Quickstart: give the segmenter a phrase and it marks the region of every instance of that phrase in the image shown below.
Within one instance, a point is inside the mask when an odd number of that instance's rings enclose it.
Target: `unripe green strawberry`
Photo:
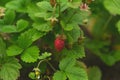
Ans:
[[[55,49],[59,52],[62,51],[63,47],[64,49],[65,43],[64,39],[60,38],[61,37],[57,37],[54,42]]]

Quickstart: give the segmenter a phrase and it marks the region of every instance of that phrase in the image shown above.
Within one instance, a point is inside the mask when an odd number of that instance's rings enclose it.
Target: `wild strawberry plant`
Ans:
[[[25,64],[31,64],[32,70],[31,68],[30,74],[24,74],[27,75],[32,79],[35,80],[42,80],[46,79],[53,80],[88,80],[87,72],[85,68],[83,68],[81,62],[77,60],[85,57],[85,54],[84,47],[81,41],[84,37],[84,36],[83,32],[79,26],[79,25],[83,25],[84,20],[86,20],[90,14],[89,8],[87,3],[85,1],[79,0],[4,0],[0,2],[0,55],[0,79],[5,80],[14,80],[18,79],[19,76],[20,78],[20,68],[24,68]]]
[[[100,57],[103,62],[110,66],[114,65],[118,61],[120,61],[120,40],[119,35],[120,29],[120,23],[119,19],[120,11],[119,0],[2,0],[0,3],[0,80],[15,80],[22,76],[20,73],[25,67],[29,68],[30,66],[29,74],[24,74],[33,80],[46,80],[44,79],[53,80],[89,80],[100,80],[101,76],[101,73],[98,67],[91,67],[86,70],[86,66],[79,60],[84,57],[85,57],[84,46],[91,52],[95,54]],[[92,13],[92,15],[89,19],[90,19],[87,25],[84,24],[88,22],[88,16]],[[84,39],[84,35],[83,31],[87,37],[85,39],[85,44],[83,44]],[[88,34],[87,32],[84,28],[88,29]],[[82,25],[81,27],[78,25]],[[82,27],[83,25],[83,29],[81,29]]]

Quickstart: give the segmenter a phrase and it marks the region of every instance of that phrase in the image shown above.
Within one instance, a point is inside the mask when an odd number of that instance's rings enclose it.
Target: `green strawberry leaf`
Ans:
[[[89,80],[101,80],[102,75],[101,70],[97,67],[93,66],[95,67],[92,67],[88,68],[88,76]]]
[[[36,77],[35,76],[35,72],[30,72],[28,76],[30,76],[28,77],[34,80]]]
[[[52,30],[52,26],[50,26],[50,24],[45,22],[43,23],[34,23],[33,26],[34,28],[40,31],[47,32],[51,31]]]
[[[75,0],[71,2],[70,1],[68,6],[72,8],[79,8],[80,4],[81,2],[82,4],[82,0]]]
[[[119,3],[120,5],[120,0],[104,0],[104,5],[107,10],[112,14],[116,15],[116,14],[120,15],[120,7]]]
[[[39,59],[45,59],[51,56],[53,54],[46,52],[44,54],[43,52],[41,56],[39,56]]]
[[[1,32],[8,33],[13,33],[17,32],[16,27],[13,25],[3,25],[1,29],[0,30]]]
[[[62,21],[60,22],[62,27],[65,31],[71,31],[73,29],[74,25],[69,23],[70,24],[66,24]]]
[[[4,23],[7,24],[12,24],[14,20],[16,15],[14,10],[8,9],[5,14],[4,19]]]
[[[65,49],[60,53],[67,56],[67,57],[78,58],[76,59],[85,57],[84,47],[79,45],[73,45],[72,49],[67,50],[69,49]]]
[[[30,2],[30,0],[13,0],[9,2],[5,5],[6,7],[6,8],[18,11],[19,12],[26,12],[27,10],[27,6]]]
[[[25,62],[29,63],[37,61],[37,60],[39,57],[39,53],[40,51],[38,47],[37,46],[34,46],[27,48],[23,53],[21,56],[21,59]]]
[[[77,41],[81,34],[81,31],[78,25],[75,26],[74,24],[74,28],[70,31],[66,33],[68,40],[69,43],[72,43],[77,42]]]
[[[76,61],[76,59],[74,58],[67,57],[65,58],[64,59],[60,61],[59,67],[62,72],[62,75],[61,73],[61,72],[60,72],[53,76],[55,76],[55,79],[58,79],[58,75],[62,76],[60,77],[66,76],[69,80],[88,80],[87,74],[84,68],[76,66],[75,67]],[[62,79],[65,80],[66,80],[65,77]]]
[[[45,35],[45,33],[37,31],[36,29],[28,29],[30,30],[26,31],[19,36],[18,39],[17,44],[18,42],[18,46],[24,49],[30,46],[34,41],[38,39],[44,35]]]
[[[120,20],[116,25],[117,28],[120,34]]]
[[[5,80],[17,80],[17,79],[20,75],[19,69],[21,69],[21,65],[19,64],[17,59],[15,58],[9,57],[7,58],[6,56],[4,63],[1,65],[0,70],[0,79]]]
[[[67,69],[67,71],[65,71],[66,74],[69,79],[70,80],[88,80],[87,74],[85,70],[83,68],[77,67],[74,67]]]
[[[61,71],[58,71],[54,73],[53,80],[66,80],[67,78],[65,73]]]
[[[74,58],[70,58],[68,57],[64,59],[60,61],[60,62],[59,66],[60,70],[64,71],[68,69],[66,68],[70,68],[74,66],[76,61]]]
[[[27,28],[28,26],[28,21],[21,19],[17,21],[17,31],[20,32]]]
[[[14,56],[18,55],[22,53],[23,49],[15,45],[10,46],[7,50],[7,55],[10,56]]]
[[[38,2],[37,5],[39,7],[43,10],[46,11],[52,11],[53,9],[50,3],[51,2],[44,1],[40,1],[42,2]]]

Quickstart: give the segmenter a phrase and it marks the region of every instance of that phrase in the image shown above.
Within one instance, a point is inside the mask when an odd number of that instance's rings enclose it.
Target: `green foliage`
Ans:
[[[11,1],[6,4],[6,8],[15,10],[19,12],[26,12],[27,8],[28,3],[29,5],[30,0],[13,0]]]
[[[52,7],[49,2],[45,1],[40,1],[42,2],[38,2],[37,4],[40,8],[41,9],[45,11],[52,11],[53,8]]]
[[[62,71],[57,71],[54,75],[53,79],[56,80],[66,80],[66,78],[67,78],[65,73]]]
[[[17,30],[18,32],[22,31],[28,27],[28,22],[26,20],[20,19],[22,20],[18,20],[16,24],[17,26]]]
[[[17,76],[20,76],[19,70],[21,67],[21,65],[19,64],[17,59],[10,57],[6,58],[5,59],[5,60],[1,67],[0,68],[0,79],[7,80],[15,80],[19,77]]]
[[[34,23],[33,26],[34,28],[40,31],[47,32],[51,31],[52,29],[52,28],[49,23],[44,22],[42,23]]]
[[[32,43],[44,35],[45,33],[37,31],[38,30],[32,29],[28,29],[30,30],[26,31],[23,33],[18,37],[18,41],[16,42],[18,42],[18,46],[19,46],[24,49],[25,48],[29,47]]]
[[[10,16],[9,14],[7,19],[7,17],[4,18],[4,23],[0,25],[1,27],[0,31],[6,33],[14,33],[22,31],[28,27],[28,22],[25,20],[18,20],[18,23],[17,21],[16,26],[10,23],[14,22],[13,21],[11,17]],[[12,16],[12,13],[8,13],[11,14]],[[9,18],[10,18],[10,19],[9,20]],[[7,26],[7,24],[8,24],[8,25]],[[11,24],[11,25],[10,26],[10,24]]]
[[[54,76],[52,76],[54,80],[67,80],[65,79],[74,80],[88,80],[86,70],[80,66],[76,66],[77,59],[79,59],[85,57],[84,48],[82,44],[78,44],[78,38],[83,37],[83,33],[82,29],[80,29],[79,25],[82,25],[84,20],[89,17],[89,12],[80,10],[80,5],[82,2],[82,0],[76,0],[72,1],[66,0],[58,0],[54,3],[52,3],[48,0],[3,0],[5,1],[1,1],[0,6],[4,6],[2,7],[6,9],[0,12],[0,14],[6,14],[2,16],[0,16],[0,38],[1,36],[0,40],[0,79],[5,80],[17,80],[20,75],[19,69],[24,68],[24,64],[28,66],[30,66],[26,63],[34,63],[29,65],[35,66],[38,60],[39,60],[37,68],[41,73],[37,73],[37,70],[34,70],[34,72],[30,73],[29,76],[31,79],[35,79],[39,77],[40,77],[41,80],[47,79],[50,77],[47,75],[47,71],[51,71],[49,67],[50,67],[55,71],[54,66],[57,67],[58,65],[51,63],[52,62],[54,62],[54,57],[55,58],[59,57],[61,59],[57,59],[55,62],[60,63],[59,65],[59,70],[57,70],[57,72],[49,72]],[[65,35],[65,48],[60,52],[55,51],[55,48],[53,47],[56,34]],[[60,57],[59,56],[59,54],[63,54]],[[41,62],[44,61],[43,65]],[[70,49],[69,45],[71,45]],[[2,9],[2,8],[0,8],[1,11]],[[3,37],[4,41],[2,39]],[[21,62],[22,66],[20,64]]]
[[[23,49],[15,45],[13,45],[9,47],[7,51],[7,55],[9,56],[13,56],[18,55],[23,51]]]
[[[79,59],[77,58],[81,58],[85,57],[84,48],[83,46],[78,45],[74,45],[72,49],[71,50],[65,49],[60,53],[62,54],[69,57],[75,58]]]
[[[109,0],[104,0],[104,4],[106,8],[110,13],[114,15],[119,14],[120,16],[120,4],[119,6],[120,2],[119,0],[111,0],[107,1]]]
[[[29,63],[37,61],[37,60],[39,57],[39,52],[40,52],[39,48],[35,46],[30,46],[32,47],[27,48],[23,53],[21,56],[21,59],[24,61]]]
[[[5,14],[4,21],[5,24],[12,24],[16,16],[15,11],[10,9],[8,9]]]
[[[82,34],[80,29],[79,26],[75,25],[74,26],[73,30],[72,30],[68,32],[66,33],[68,34],[66,34],[68,38],[68,42],[74,44],[72,43],[77,42],[78,39]]]
[[[91,31],[87,35],[88,38],[86,39],[85,44],[85,45],[91,53],[93,53],[99,57],[100,57],[100,58],[106,65],[111,66],[113,65],[120,60],[118,56],[117,58],[116,55],[119,56],[119,54],[118,54],[120,49],[119,46],[120,42],[118,41],[120,41],[119,34],[119,22],[120,16],[119,18],[120,12],[119,8],[120,6],[118,5],[120,2],[119,0],[97,0],[99,1],[94,1],[90,6],[94,14],[95,15],[92,15],[90,19],[90,23],[89,26],[88,26],[90,30],[88,30],[88,32]],[[90,24],[91,24],[92,22],[92,27]],[[99,6],[97,7],[94,6]],[[115,46],[117,45],[118,47]],[[89,37],[89,41],[88,39]]]
[[[32,72],[30,74],[29,72],[29,76],[31,79],[35,79],[35,74],[36,73]]]
[[[119,21],[116,26],[117,26],[119,33],[120,31],[120,21]]]
[[[6,33],[12,33],[17,32],[16,29],[17,28],[13,25],[2,25],[1,32]]]
[[[20,75],[19,69],[21,69],[21,65],[19,64],[17,59],[13,57],[7,57],[6,52],[6,45],[2,39],[0,37],[0,79],[5,80],[16,80]]]
[[[70,24],[65,24],[62,20],[61,22],[61,26],[62,26],[64,30],[69,31],[71,31],[72,30],[74,25]]]
[[[44,54],[43,52],[41,56],[39,56],[39,59],[42,59],[40,60],[45,59],[51,56],[53,54],[46,52]]]
[[[88,79],[91,80],[101,80],[102,74],[99,68],[97,67],[92,67],[88,68]]]
[[[66,76],[69,80],[81,80],[79,79],[84,80],[88,80],[87,75],[87,74],[84,69],[80,67],[76,67],[75,64],[76,64],[76,60],[73,58],[63,58],[65,59],[61,60],[59,65],[60,71],[57,71],[54,75],[53,79],[55,80],[59,80],[59,78],[62,79],[62,80],[66,80]],[[61,75],[61,78],[60,77]]]
[[[0,56],[1,58],[3,53],[4,55],[6,52],[5,53],[6,45],[3,41],[1,37],[0,38]]]

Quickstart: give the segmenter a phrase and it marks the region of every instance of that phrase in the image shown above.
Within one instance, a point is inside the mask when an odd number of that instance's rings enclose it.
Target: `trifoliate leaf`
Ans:
[[[104,5],[107,10],[111,13],[115,15],[118,14],[120,15],[120,7],[119,3],[120,5],[120,0],[104,0]]]
[[[28,21],[21,19],[22,20],[18,20],[17,23],[17,30],[18,32],[22,31],[28,27]]]
[[[10,56],[14,56],[18,55],[22,53],[23,49],[15,45],[10,46],[7,50],[7,55]]]
[[[22,56],[21,54],[21,58],[24,62],[28,62],[29,63],[37,61],[37,60],[39,57],[39,53],[40,51],[38,47],[37,46],[33,46],[28,48],[23,52]]]
[[[102,75],[101,70],[97,67],[92,67],[88,68],[88,76],[89,80],[101,80]]]
[[[50,26],[51,25],[45,22],[43,23],[34,23],[33,26],[34,28],[40,31],[47,32],[51,31],[52,29],[52,27]]]
[[[0,79],[5,80],[17,80],[17,79],[20,75],[19,69],[21,68],[21,65],[19,64],[17,59],[10,57],[6,58],[5,57],[5,61],[4,64],[1,65],[0,70]]]
[[[67,71],[65,71],[66,74],[69,80],[88,80],[87,74],[85,70],[82,68],[78,67],[75,67],[67,69]]]
[[[39,59],[45,59],[51,56],[53,54],[46,52],[44,54],[43,52],[41,56],[39,56]]]
[[[73,67],[75,65],[76,61],[74,58],[72,58],[66,57],[68,58],[63,58],[65,59],[61,60],[59,66],[60,70],[64,71],[68,69],[69,68]]]
[[[42,10],[47,11],[52,11],[53,9],[50,3],[51,2],[44,1],[39,2],[37,3],[38,7],[40,7]]]
[[[26,48],[30,46],[34,41],[38,39],[44,35],[46,34],[41,32],[40,32],[34,29],[28,29],[30,30],[26,31],[19,36],[18,39],[18,46],[22,48]]]
[[[53,80],[66,80],[67,78],[65,73],[61,71],[58,71],[54,73]]]
[[[65,58],[64,59],[60,61],[59,67],[61,71],[63,71],[66,76],[69,80],[88,80],[87,73],[85,69],[81,67],[75,66],[76,62],[76,59],[74,58],[67,57]],[[56,77],[56,79],[57,79],[57,78]]]
[[[4,22],[5,24],[9,24],[13,23],[14,20],[16,15],[14,10],[10,10],[10,9],[6,11],[4,18]]]

